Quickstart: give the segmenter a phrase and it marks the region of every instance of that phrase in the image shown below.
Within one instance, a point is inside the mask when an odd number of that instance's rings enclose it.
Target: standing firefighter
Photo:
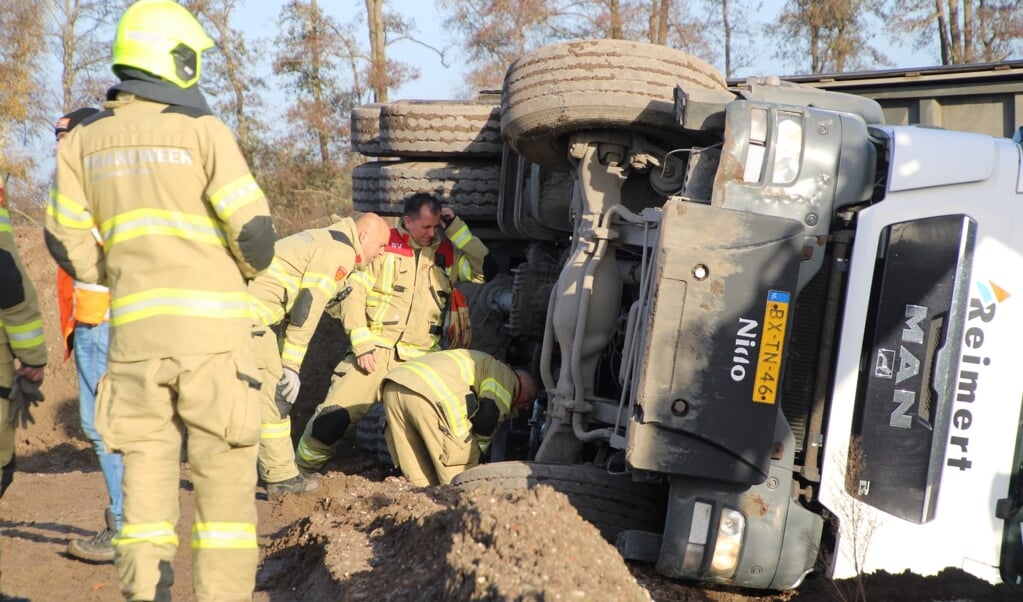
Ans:
[[[381,216],[366,212],[357,218],[339,218],[327,228],[305,230],[276,242],[274,260],[268,270],[249,284],[249,291],[257,303],[256,310],[265,329],[256,337],[257,360],[263,373],[262,400],[262,422],[259,458],[260,477],[266,482],[268,497],[273,499],[288,493],[303,493],[316,490],[318,482],[300,474],[296,465],[291,436],[290,410],[297,397],[300,385],[299,374],[307,349],[327,302],[338,293],[338,289],[357,265],[370,262],[381,253],[388,240],[389,228]],[[275,331],[282,331],[280,346]]]
[[[444,313],[455,281],[484,282],[483,262],[488,250],[480,240],[472,235],[467,225],[432,195],[418,192],[406,200],[401,226],[391,230],[389,242],[381,258],[350,278],[351,293],[341,305],[341,319],[350,339],[351,352],[337,367],[328,393],[307,425],[296,449],[297,463],[306,472],[318,471],[333,454],[349,425],[362,419],[377,399],[381,382],[387,373],[401,362],[440,349]],[[445,237],[439,236],[442,223]]]
[[[481,454],[486,452],[499,425],[516,411],[524,409],[537,395],[537,382],[526,370],[515,370],[485,352],[458,349],[437,352],[403,363],[387,374],[382,386],[382,400],[387,418],[386,437],[392,460],[414,486],[448,484],[454,476],[476,465]]]
[[[10,217],[6,204],[2,182],[0,182],[0,469],[0,498],[12,482],[15,468],[15,430],[17,421],[29,419],[28,404],[42,399],[38,389],[43,379],[47,356],[42,323],[34,287],[25,274],[15,243]]]
[[[192,536],[195,593],[199,600],[250,600],[258,557],[255,506],[256,462],[259,438],[259,372],[254,359],[251,329],[255,319],[246,284],[271,264],[275,237],[266,199],[253,178],[229,128],[211,114],[198,87],[201,53],[213,46],[200,24],[184,7],[170,0],[141,0],[128,7],[118,24],[113,50],[113,71],[122,81],[110,89],[102,113],[68,135],[58,150],[55,181],[46,218],[46,242],[57,263],[77,281],[107,283],[111,292],[110,342],[107,374],[98,391],[95,423],[107,449],[123,454],[124,522],[113,543],[121,589],[129,600],[170,600],[171,566],[178,544],[180,453],[185,434],[195,496],[195,517]],[[97,246],[92,230],[98,226],[103,246]]]

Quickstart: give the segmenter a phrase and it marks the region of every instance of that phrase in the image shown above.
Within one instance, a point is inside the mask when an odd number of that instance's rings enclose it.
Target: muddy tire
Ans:
[[[548,464],[524,462],[497,462],[478,466],[456,476],[450,484],[467,489],[485,486],[510,489],[531,488],[541,484],[547,485],[564,494],[583,518],[596,526],[607,540],[614,543],[616,534],[624,530],[639,530],[659,533],[663,531],[667,494],[667,489],[662,486],[633,482],[629,476],[610,474],[606,470],[586,465]]]
[[[493,163],[464,161],[446,162],[382,161],[365,163],[354,168],[352,175],[352,189],[353,207],[360,211],[372,211],[389,216],[397,216],[402,214],[406,197],[414,193],[425,192],[434,194],[453,209],[458,216],[468,221],[494,221],[497,209],[500,177],[500,165]]]
[[[382,148],[380,144],[380,128],[379,124],[382,104],[378,103],[356,106],[350,113],[351,147],[353,151],[366,156],[381,156]]]
[[[367,414],[356,424],[355,445],[356,450],[373,458],[382,468],[389,469],[394,468],[387,446],[383,430],[386,422],[386,418],[383,405],[379,403],[375,403]]]
[[[677,84],[688,90],[712,90],[727,93],[725,80],[709,63],[678,50],[656,45],[620,40],[582,40],[547,46],[523,55],[509,67],[504,82],[501,116],[501,128],[504,139],[515,151],[532,162],[557,171],[569,171],[566,133],[583,130],[625,129],[645,133],[658,140],[678,146],[686,145],[688,138],[674,119],[674,89]]]
[[[456,157],[468,159],[500,158],[503,144],[500,133],[500,107],[491,103],[446,101],[397,101],[382,106],[379,115],[379,131],[380,155],[400,157]]]

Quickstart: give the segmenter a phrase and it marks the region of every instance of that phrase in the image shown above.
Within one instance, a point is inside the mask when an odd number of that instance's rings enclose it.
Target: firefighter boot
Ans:
[[[67,552],[70,556],[84,561],[101,563],[114,561],[114,549],[111,541],[117,533],[116,520],[112,511],[108,508],[105,514],[106,526],[89,539],[79,539],[70,541],[67,546]]]
[[[288,494],[306,494],[316,491],[319,487],[319,481],[314,478],[308,477],[300,473],[293,477],[283,481],[266,484],[267,496],[269,500],[277,500]]]

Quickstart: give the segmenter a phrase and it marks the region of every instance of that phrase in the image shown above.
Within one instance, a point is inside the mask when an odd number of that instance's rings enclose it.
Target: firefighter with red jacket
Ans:
[[[381,396],[387,419],[385,435],[392,460],[413,486],[449,484],[453,477],[478,464],[481,453],[486,453],[497,428],[515,413],[526,408],[536,398],[538,387],[536,380],[526,370],[514,370],[505,363],[482,351],[455,349],[432,353],[403,363],[388,373],[382,385]]]
[[[340,318],[350,339],[351,351],[337,367],[325,400],[319,404],[313,417],[307,424],[296,450],[296,463],[305,472],[319,471],[334,452],[348,427],[362,419],[378,398],[380,385],[386,374],[400,363],[440,349],[444,312],[455,281],[484,282],[483,263],[488,251],[485,245],[471,233],[467,225],[430,193],[416,193],[406,200],[401,226],[391,229],[390,241],[381,258],[349,279],[351,292],[340,306]]]
[[[329,227],[303,231],[276,242],[274,259],[269,269],[250,283],[249,288],[263,327],[256,338],[257,361],[263,373],[262,398],[262,419],[259,458],[259,474],[266,484],[268,498],[275,499],[288,493],[308,493],[317,489],[318,481],[301,474],[296,465],[291,436],[290,410],[296,399],[300,388],[300,371],[309,344],[325,307],[356,267],[370,262],[380,255],[388,241],[390,232],[387,223],[377,214],[365,213],[355,218],[335,218]]]
[[[79,282],[108,284],[111,294],[108,369],[98,391],[95,422],[106,449],[123,455],[124,523],[113,541],[120,587],[128,600],[168,600],[173,577],[170,567],[178,547],[179,490],[181,448],[186,436],[190,477],[195,493],[195,518],[191,535],[194,586],[197,600],[250,600],[254,588],[258,554],[255,499],[256,467],[260,428],[260,373],[253,356],[252,327],[256,320],[246,285],[271,264],[276,239],[266,199],[256,183],[230,129],[212,114],[197,86],[201,71],[201,54],[214,45],[194,16],[173,0],[140,0],[126,9],[117,26],[112,55],[113,71],[122,80],[109,90],[101,113],[72,131],[60,144],[45,225],[46,244],[57,263]],[[98,228],[103,246],[97,245],[92,231]]]
[[[37,401],[43,398],[37,389],[43,380],[47,356],[42,320],[38,307],[35,288],[27,277],[16,246],[2,182],[0,182],[0,498],[11,484],[15,469],[15,434],[17,421],[24,420],[18,413],[27,411],[23,400],[19,409],[19,399],[24,400],[26,390],[34,394]]]

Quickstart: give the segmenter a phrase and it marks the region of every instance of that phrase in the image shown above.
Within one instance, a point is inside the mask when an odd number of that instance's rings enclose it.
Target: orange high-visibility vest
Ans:
[[[69,359],[72,349],[72,342],[71,335],[77,323],[96,325],[100,324],[109,319],[110,294],[107,287],[100,285],[77,282],[64,271],[58,267],[57,272],[57,292],[62,339],[65,353],[64,360]]]

